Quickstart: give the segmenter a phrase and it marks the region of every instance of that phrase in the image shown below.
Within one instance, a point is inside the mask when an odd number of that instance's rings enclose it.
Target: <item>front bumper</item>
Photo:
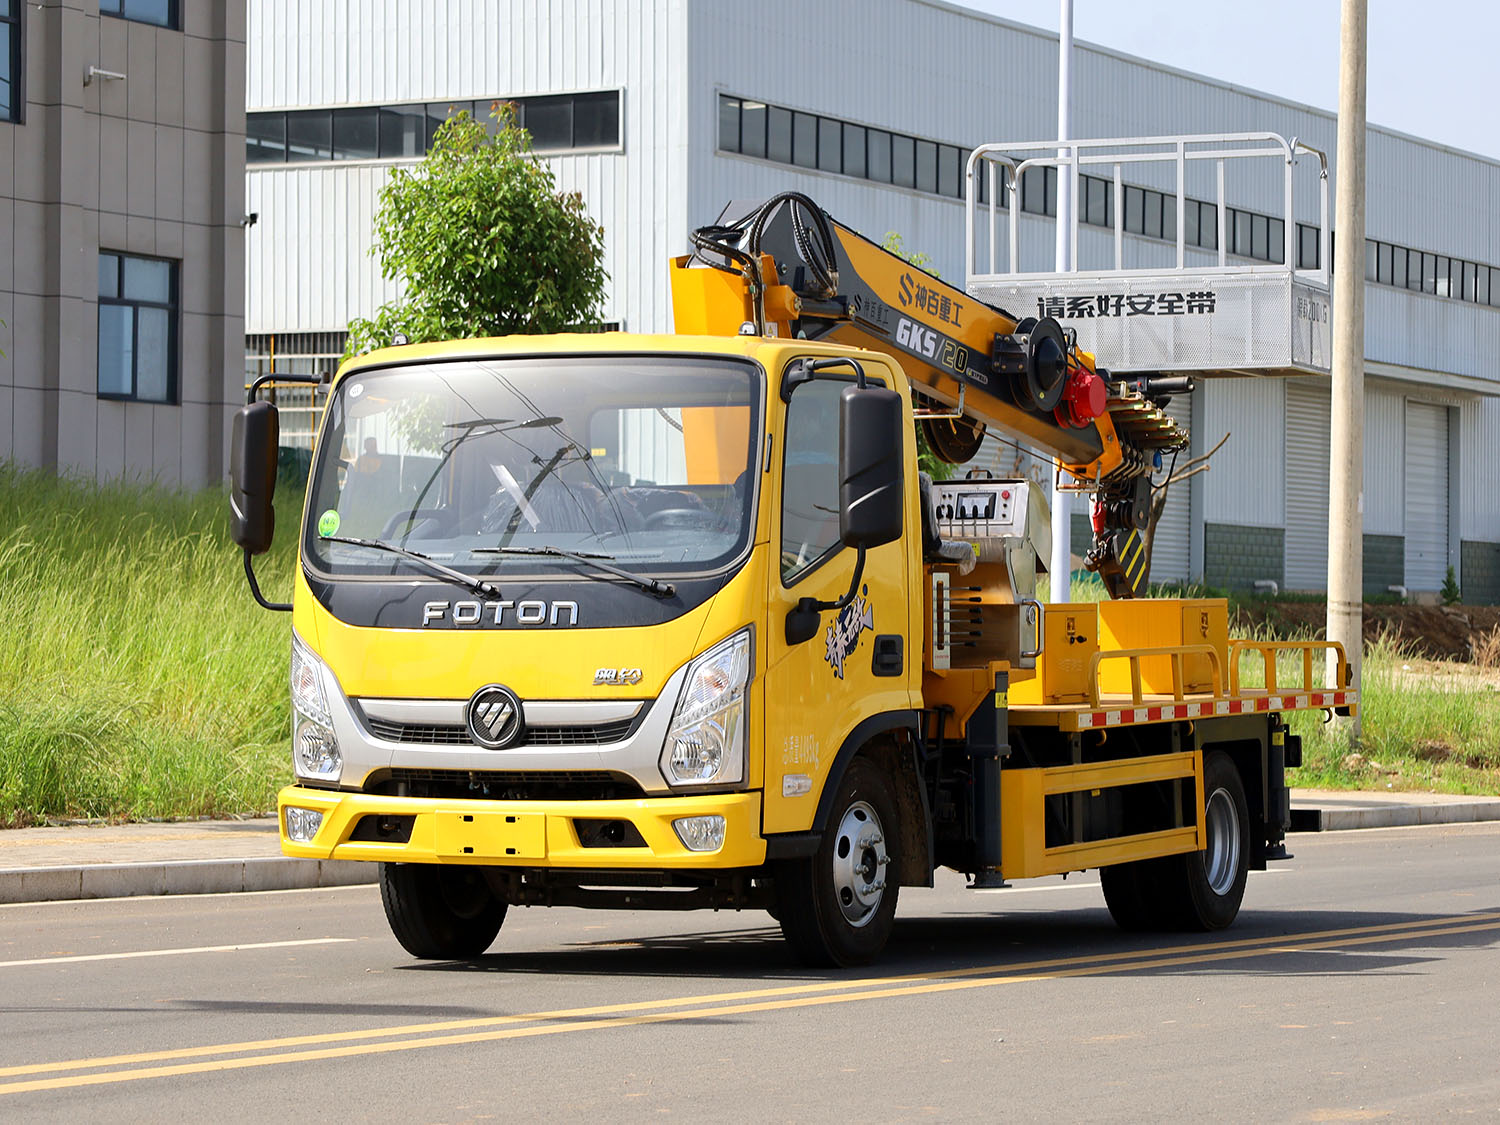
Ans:
[[[761,793],[754,792],[604,801],[511,801],[417,798],[312,789],[293,785],[279,791],[278,807],[282,852],[289,856],[342,860],[493,865],[538,868],[606,870],[709,870],[754,867],[764,863],[767,847],[761,835]],[[714,814],[726,819],[725,843],[715,852],[694,852],[682,844],[672,824],[679,818]],[[622,847],[584,847],[574,820],[622,820],[634,826],[646,846]],[[351,839],[364,818],[412,817],[410,836],[406,841]],[[323,812],[322,824],[310,843],[293,842],[287,834],[285,809],[289,806]]]

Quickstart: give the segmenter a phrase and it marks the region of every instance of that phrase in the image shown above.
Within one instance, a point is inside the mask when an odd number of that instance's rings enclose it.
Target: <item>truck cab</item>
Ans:
[[[896,362],[834,345],[751,337],[648,337],[609,334],[471,341],[387,349],[346,364],[333,384],[309,481],[293,601],[292,676],[295,783],[280,794],[285,852],[301,856],[382,861],[392,926],[414,954],[472,954],[488,946],[497,903],[624,901],[648,888],[672,894],[677,905],[768,906],[772,895],[768,861],[809,851],[834,763],[875,747],[910,779],[922,700],[921,562],[918,499],[910,394]],[[880,448],[890,495],[873,497],[897,523],[889,542],[850,542],[841,531],[841,409],[882,392],[898,448]],[[856,856],[835,895],[851,932],[894,910],[897,882],[886,861],[904,852],[878,837],[904,830],[894,791],[853,800]],[[906,816],[915,852],[923,826]]]

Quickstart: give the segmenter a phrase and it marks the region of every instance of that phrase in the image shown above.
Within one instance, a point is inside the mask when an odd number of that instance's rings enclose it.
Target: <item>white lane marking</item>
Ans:
[[[0,903],[0,911],[16,909],[33,910],[50,906],[72,906],[106,904],[180,903],[186,900],[210,899],[231,897],[314,894],[350,890],[374,890],[377,885],[373,880],[369,883],[357,884],[342,884],[324,887],[311,887],[270,890],[215,892],[186,895],[141,895],[104,898],[45,900],[11,903]]]
[[[64,955],[20,960],[0,961],[0,968],[34,965],[70,963],[208,953],[228,952],[352,942],[358,939],[348,938],[321,938],[218,946],[165,949],[89,955]]]

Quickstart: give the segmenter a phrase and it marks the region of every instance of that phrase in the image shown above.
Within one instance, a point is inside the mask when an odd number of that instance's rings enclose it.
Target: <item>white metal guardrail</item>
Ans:
[[[1024,315],[1049,315],[1081,331],[1082,343],[1112,369],[1266,374],[1327,373],[1331,359],[1327,159],[1318,149],[1270,132],[1234,134],[992,143],[974,149],[967,165],[966,220],[966,286],[972,295]],[[1078,269],[1082,208],[1075,203],[1064,237],[1071,240],[1074,270],[1020,270],[1020,197],[1016,190],[1029,170],[1051,168],[1070,179],[1075,202],[1085,173],[1100,174],[1112,190],[1113,269]],[[1283,243],[1281,263],[1231,261],[1228,248],[1229,175],[1251,163],[1281,163]],[[1126,266],[1125,193],[1130,168],[1172,168],[1175,187],[1161,192],[1168,206],[1175,205],[1175,265]],[[1302,155],[1315,157],[1319,191],[1318,260],[1315,268],[1297,268],[1297,222],[1293,205],[1294,174]],[[1186,207],[1201,202],[1187,193],[1190,167],[1211,166],[1215,182],[1216,260],[1203,261],[1208,252],[1187,242]],[[1056,225],[1060,219],[1027,211],[1032,220]],[[1001,229],[1007,254],[1001,262]],[[988,190],[980,201],[980,177]],[[1009,206],[1000,206],[1008,188]]]

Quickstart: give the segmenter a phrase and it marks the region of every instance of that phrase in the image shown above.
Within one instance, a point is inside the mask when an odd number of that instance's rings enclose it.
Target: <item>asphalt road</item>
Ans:
[[[473,964],[414,963],[389,937],[375,888],[0,906],[0,1120],[216,1121],[744,1118],[749,1120],[1070,1119],[1404,1120],[1453,1113],[1500,1117],[1500,824],[1348,832],[1294,838],[1295,860],[1252,877],[1240,921],[1226,934],[1131,937],[1111,926],[1094,873],[976,894],[954,879],[904,894],[894,941],[878,970],[812,974],[793,964],[767,916],[513,910],[492,954]]]

